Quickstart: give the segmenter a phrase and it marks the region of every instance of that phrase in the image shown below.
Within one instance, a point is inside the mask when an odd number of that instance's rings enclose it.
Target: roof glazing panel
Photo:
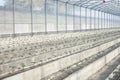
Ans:
[[[96,10],[101,11],[103,12],[112,14],[120,16],[120,0],[58,0],[64,2],[78,6],[87,8]]]

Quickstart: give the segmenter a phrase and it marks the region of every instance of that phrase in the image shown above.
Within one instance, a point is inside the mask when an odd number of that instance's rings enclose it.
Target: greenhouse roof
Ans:
[[[104,12],[107,13],[113,14],[119,16],[120,16],[120,0],[58,0],[69,4],[70,4],[82,7],[91,9]]]

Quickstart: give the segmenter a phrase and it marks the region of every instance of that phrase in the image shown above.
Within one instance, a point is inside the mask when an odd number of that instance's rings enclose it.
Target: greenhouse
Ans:
[[[0,80],[120,80],[120,0],[0,0]]]
[[[90,30],[99,29],[114,28],[118,28],[120,24],[120,15],[119,0],[77,0],[0,0],[1,1],[0,8],[0,18],[1,16],[0,24],[1,22],[0,33],[1,35],[6,34],[14,34],[12,35],[18,34],[29,33],[32,35],[35,33],[43,33],[56,32],[54,33],[63,32],[75,31]]]

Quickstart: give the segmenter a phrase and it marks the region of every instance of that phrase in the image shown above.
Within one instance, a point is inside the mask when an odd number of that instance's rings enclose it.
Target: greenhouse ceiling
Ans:
[[[98,11],[102,11],[103,12],[112,14],[120,16],[120,0],[58,0],[69,4],[70,4],[82,7],[96,10]]]

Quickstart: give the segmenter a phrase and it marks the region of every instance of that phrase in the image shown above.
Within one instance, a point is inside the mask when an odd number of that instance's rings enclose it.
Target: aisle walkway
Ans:
[[[109,63],[109,64],[104,67],[102,68],[104,69],[102,69],[98,72],[88,79],[89,80],[105,80],[113,71],[120,63],[120,54],[118,57]]]

